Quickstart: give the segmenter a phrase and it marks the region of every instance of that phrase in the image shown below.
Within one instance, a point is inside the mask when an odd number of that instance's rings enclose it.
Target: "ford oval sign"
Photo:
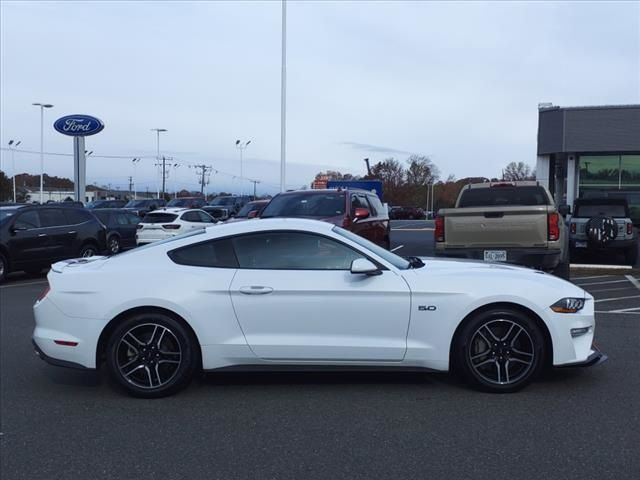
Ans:
[[[58,119],[54,123],[55,130],[65,135],[74,136],[87,136],[96,134],[103,130],[104,126],[102,121],[92,116],[80,114],[68,115]]]

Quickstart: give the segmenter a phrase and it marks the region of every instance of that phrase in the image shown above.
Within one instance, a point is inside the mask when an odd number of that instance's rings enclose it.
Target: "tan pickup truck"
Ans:
[[[567,207],[557,208],[549,191],[535,182],[488,182],[465,186],[459,194],[455,208],[441,209],[435,221],[435,252],[437,256],[443,256],[482,260],[490,262],[505,262],[523,265],[551,272],[564,278],[569,277],[569,262],[568,233],[563,216],[567,214]]]

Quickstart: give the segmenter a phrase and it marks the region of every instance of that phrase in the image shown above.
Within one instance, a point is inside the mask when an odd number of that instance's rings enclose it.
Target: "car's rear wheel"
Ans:
[[[108,240],[107,244],[108,244],[109,253],[113,255],[118,253],[121,251],[121,247],[120,240],[116,235],[112,235]]]
[[[482,390],[499,393],[513,392],[521,389],[530,383],[540,372],[544,364],[545,348],[544,336],[534,320],[518,310],[498,308],[479,313],[468,321],[457,336],[454,351],[455,366],[471,384]]]
[[[87,258],[98,254],[98,252],[96,246],[92,244],[88,243],[88,244],[83,245],[79,253],[79,257]]]
[[[110,374],[129,394],[139,397],[154,398],[170,395],[187,386],[193,376],[198,364],[199,358],[196,342],[192,335],[180,322],[168,315],[157,312],[150,312],[133,315],[121,323],[110,336],[107,346],[107,362]]]

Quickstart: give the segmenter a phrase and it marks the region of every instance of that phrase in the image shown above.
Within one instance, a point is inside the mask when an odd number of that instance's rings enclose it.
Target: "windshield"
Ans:
[[[89,209],[97,207],[102,205],[106,202],[104,201],[92,201],[86,204],[86,208],[90,208]]]
[[[253,211],[258,211],[262,208],[262,204],[248,203],[240,210],[236,216],[236,218],[240,217],[245,218],[243,217],[248,217],[249,213]]]
[[[219,197],[210,202],[210,205],[215,206],[222,206],[233,205],[235,202],[235,197]]]
[[[3,209],[5,208],[1,209],[0,210],[0,222],[10,217],[16,213],[18,209],[19,208],[9,208]]]
[[[403,258],[385,249],[358,235],[344,229],[336,226],[332,230],[342,236],[354,242],[390,263],[399,269],[405,270],[410,268],[410,262]]]
[[[125,208],[130,208],[143,207],[147,206],[150,202],[147,200],[130,200],[125,206]]]
[[[344,215],[345,211],[345,196],[344,192],[337,192],[333,193],[319,193],[315,194],[303,193],[282,194],[275,197],[264,210],[261,216],[262,218],[277,217],[305,217],[326,218]]]

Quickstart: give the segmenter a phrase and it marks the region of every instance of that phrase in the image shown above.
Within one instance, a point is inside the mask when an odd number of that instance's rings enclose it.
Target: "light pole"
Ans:
[[[177,179],[177,174],[176,170],[182,165],[178,163],[175,163],[171,166],[173,167],[174,181],[175,186],[174,187],[174,198],[177,198],[177,190],[178,186]]]
[[[240,152],[240,171],[241,193],[241,197],[242,197],[244,193],[243,172],[243,150],[247,148],[247,147],[251,142],[251,140],[248,141],[243,143],[238,139],[235,143],[236,147]]]
[[[166,132],[169,130],[162,128],[154,128],[150,131],[155,131],[157,134],[157,155],[156,159],[157,181],[157,197],[159,200],[160,196],[160,189],[159,176],[158,172],[160,160],[160,133],[162,132]]]
[[[12,169],[13,191],[13,202],[16,203],[17,201],[16,190],[16,186],[15,155],[15,150],[21,143],[21,141],[14,142],[14,140],[10,140],[8,143],[11,151]]]
[[[40,151],[40,204],[44,204],[44,195],[43,191],[44,179],[44,108],[51,108],[55,105],[50,104],[36,103],[32,103],[33,106],[39,106],[41,113],[41,128]]]
[[[137,163],[139,163],[141,159],[139,158],[133,158],[132,161],[134,169],[133,183],[133,187],[134,199],[135,201],[137,199],[136,188],[136,169]]]
[[[286,0],[282,0],[282,42],[281,65],[281,154],[280,191],[283,192],[286,190],[286,183],[285,179],[286,173]]]

